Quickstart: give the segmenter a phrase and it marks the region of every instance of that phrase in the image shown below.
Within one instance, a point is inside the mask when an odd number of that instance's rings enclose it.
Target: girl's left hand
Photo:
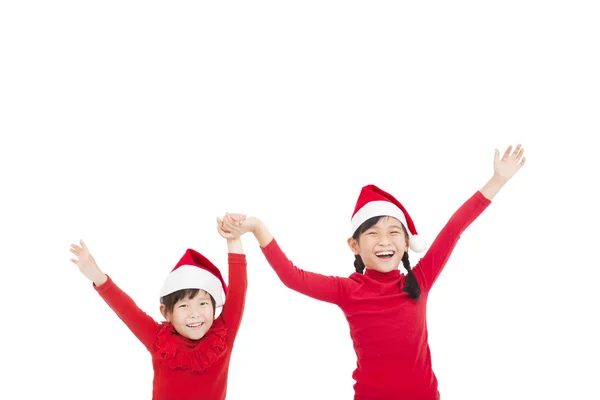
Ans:
[[[234,239],[240,236],[242,234],[236,229],[232,229],[232,226],[236,228],[242,225],[242,224],[246,219],[246,214],[234,214],[226,213],[223,219],[217,218],[217,229],[219,233],[223,238],[230,239]]]
[[[523,156],[524,150],[519,143],[513,151],[513,146],[509,146],[505,151],[501,159],[500,160],[498,148],[495,150],[494,163],[494,174],[497,176],[507,180],[511,178],[525,163],[526,158]]]

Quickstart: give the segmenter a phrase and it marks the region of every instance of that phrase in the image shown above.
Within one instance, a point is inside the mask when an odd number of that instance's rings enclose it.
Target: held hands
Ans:
[[[246,219],[246,215],[242,214],[234,214],[226,213],[223,219],[217,218],[217,229],[220,235],[226,239],[230,239],[239,238],[243,234],[249,232],[253,232],[254,228],[254,223],[253,225],[254,218]]]
[[[70,250],[78,259],[71,259],[72,262],[77,265],[82,274],[97,286],[99,286],[106,282],[107,277],[99,268],[86,245],[81,239],[80,241],[80,245],[72,244]]]
[[[505,180],[509,180],[525,163],[526,159],[523,155],[524,150],[519,143],[513,151],[513,146],[509,146],[505,151],[501,159],[499,156],[499,150],[495,148],[494,163],[494,175]]]

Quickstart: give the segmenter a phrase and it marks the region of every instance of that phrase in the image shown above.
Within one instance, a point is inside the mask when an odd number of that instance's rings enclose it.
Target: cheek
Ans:
[[[371,236],[365,235],[367,236],[363,236],[357,244],[357,249],[360,253],[361,252],[367,249],[372,248],[376,240]]]
[[[204,314],[204,317],[208,320],[213,320],[214,313],[215,313],[212,307],[208,307],[203,314]]]
[[[174,311],[172,317],[173,321],[179,322],[184,321],[187,317],[187,312],[184,310],[186,309],[178,309]]]

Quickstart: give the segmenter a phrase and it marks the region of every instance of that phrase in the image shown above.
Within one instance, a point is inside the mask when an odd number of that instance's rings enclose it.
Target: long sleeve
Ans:
[[[340,304],[349,292],[350,287],[353,283],[350,279],[341,277],[327,276],[321,274],[305,271],[296,267],[287,257],[280,248],[274,238],[269,244],[262,249],[264,255],[284,285],[291,289],[308,296],[319,300],[336,304]]]
[[[483,196],[481,192],[477,191],[454,213],[435,239],[427,252],[421,259],[413,269],[422,291],[429,291],[437,279],[447,262],[461,235],[470,224],[487,208],[491,201]]]
[[[229,253],[228,256],[228,292],[221,316],[231,335],[227,337],[234,338],[240,326],[244,311],[247,288],[248,284],[247,277],[247,261],[244,254],[239,254]]]
[[[159,324],[139,308],[132,299],[115,284],[109,276],[107,281],[99,287],[93,286],[99,294],[117,315],[127,326],[131,331],[142,343],[150,351],[155,342]]]

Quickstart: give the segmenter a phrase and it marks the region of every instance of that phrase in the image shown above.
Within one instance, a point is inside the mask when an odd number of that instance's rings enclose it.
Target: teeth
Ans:
[[[392,251],[384,251],[380,252],[377,252],[376,255],[379,256],[386,255],[390,255],[390,256],[394,254],[394,252]]]
[[[199,323],[195,324],[189,324],[186,326],[191,327],[195,328],[193,327],[198,327],[202,325],[202,323]]]

